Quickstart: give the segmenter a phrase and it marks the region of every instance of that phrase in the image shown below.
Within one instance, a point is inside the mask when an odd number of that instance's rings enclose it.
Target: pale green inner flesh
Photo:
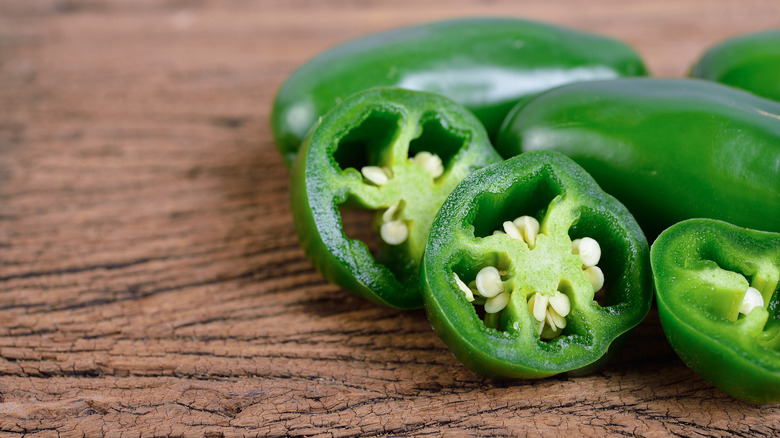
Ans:
[[[485,322],[488,327],[511,333],[522,332],[529,336],[538,336],[539,323],[529,312],[528,301],[537,291],[549,297],[560,291],[569,298],[571,311],[566,317],[567,326],[556,335],[585,334],[588,330],[588,321],[600,306],[594,300],[595,291],[583,270],[583,262],[579,255],[572,253],[572,240],[568,232],[576,219],[569,212],[577,210],[577,205],[557,195],[545,211],[538,213],[530,211],[522,213],[536,218],[541,224],[534,248],[524,242],[512,239],[507,234],[489,235],[484,237],[462,236],[463,247],[452,270],[467,284],[474,279],[479,270],[487,266],[493,266],[507,274],[501,277],[505,285],[505,292],[512,292],[507,306],[497,314],[485,314]],[[544,339],[556,337],[545,327]],[[514,220],[515,216],[503,218],[501,220]]]
[[[466,138],[444,128],[434,114],[407,114],[403,120],[397,115],[377,111],[371,114],[362,125],[352,131],[359,132],[362,126],[372,125],[382,118],[389,119],[376,129],[369,129],[366,135],[375,137],[366,140],[362,148],[373,148],[374,152],[364,160],[343,167],[337,183],[345,186],[349,194],[348,206],[377,211],[372,228],[379,236],[383,213],[392,206],[402,200],[402,208],[395,215],[395,219],[403,221],[408,230],[408,236],[404,242],[398,245],[391,245],[381,240],[377,261],[387,266],[402,282],[415,274],[423,253],[432,221],[440,206],[449,194],[463,177],[454,166],[456,156],[466,143]],[[413,163],[410,159],[421,151],[427,151],[443,158],[444,174],[435,178],[419,164]],[[366,179],[360,172],[363,165],[383,167],[390,170],[391,176],[384,185],[379,186]],[[367,145],[381,135],[387,138],[384,145]]]
[[[729,258],[722,251],[712,250],[705,250],[704,259],[689,261],[686,265],[689,275],[694,276],[688,280],[689,288],[685,299],[691,306],[728,323],[734,324],[735,330],[744,334],[746,338],[757,338],[762,345],[780,351],[780,294],[778,290],[780,271],[775,261],[769,260],[753,261],[749,263]],[[753,287],[760,292],[764,303],[763,307],[757,307],[746,315],[740,313],[739,309],[748,287]]]

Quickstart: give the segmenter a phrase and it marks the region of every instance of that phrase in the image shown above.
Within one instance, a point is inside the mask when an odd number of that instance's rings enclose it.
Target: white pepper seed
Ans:
[[[473,293],[469,287],[462,281],[456,273],[453,273],[456,283],[459,289],[463,292],[466,297],[467,301],[472,302],[475,300]]]
[[[481,269],[476,277],[476,286],[480,295],[487,298],[493,297],[504,291],[504,286],[501,280],[498,270],[492,266],[488,266]]]
[[[570,310],[570,302],[569,297],[558,290],[553,296],[549,298],[549,304],[560,316],[564,317],[569,314]]]
[[[604,283],[604,276],[602,270],[597,266],[591,266],[583,270],[583,271],[590,281],[595,291],[599,290],[603,287]]]
[[[442,175],[444,170],[442,160],[438,155],[425,151],[421,151],[412,158],[410,160],[414,163],[422,167],[435,179]]]
[[[497,313],[506,307],[510,299],[510,294],[503,292],[486,300],[484,307],[486,313]]]
[[[740,305],[739,312],[746,315],[750,313],[754,308],[759,307],[763,307],[764,303],[763,297],[759,291],[753,287],[749,287],[746,292]]]
[[[400,220],[394,220],[392,221],[383,223],[380,228],[380,235],[383,241],[391,245],[400,245],[408,238],[408,227]]]
[[[384,168],[377,166],[366,166],[361,169],[361,172],[364,178],[373,184],[377,186],[381,186],[386,185],[390,177],[389,169]]]
[[[513,221],[514,225],[518,228],[525,242],[531,247],[535,246],[536,239],[539,233],[540,225],[538,221],[533,217],[528,215],[519,217]]]
[[[516,240],[523,241],[523,238],[520,229],[511,221],[505,221],[503,224],[503,228],[507,235],[512,239]]]
[[[572,240],[572,250],[573,254],[579,254],[585,267],[595,266],[599,262],[601,255],[601,248],[597,241],[589,237],[583,237],[585,238]]]

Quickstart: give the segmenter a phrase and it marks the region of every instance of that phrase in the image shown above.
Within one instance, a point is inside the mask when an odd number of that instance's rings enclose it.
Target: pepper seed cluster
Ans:
[[[467,284],[454,272],[454,278],[457,286],[469,302],[483,305],[487,314],[497,313],[504,309],[510,300],[512,291],[507,291],[507,282],[501,278],[507,274],[494,266],[486,266],[479,271],[474,281]],[[551,295],[540,292],[532,293],[528,302],[528,311],[539,324],[537,331],[538,336],[549,339],[559,336],[567,324],[566,317],[571,311],[570,298],[559,290]],[[597,265],[601,257],[601,247],[595,239],[588,237],[572,240],[571,250],[573,254],[579,255],[582,261],[582,269],[596,292],[604,286],[604,276],[602,271]],[[499,230],[494,231],[494,235],[506,234],[509,238],[525,243],[531,250],[535,246],[540,227],[539,223],[533,216],[521,216],[512,221],[505,221],[502,225],[503,231]]]
[[[380,228],[380,238],[386,243],[390,245],[399,245],[407,240],[409,232],[408,227],[401,217],[404,204],[404,200],[400,200],[391,206],[382,214],[382,222]],[[421,167],[430,174],[433,179],[437,178],[442,175],[444,170],[441,158],[437,155],[426,151],[421,151],[409,160],[410,162]],[[386,185],[393,176],[392,172],[388,167],[374,166],[365,166],[361,168],[361,173],[364,179],[369,183],[378,187]]]

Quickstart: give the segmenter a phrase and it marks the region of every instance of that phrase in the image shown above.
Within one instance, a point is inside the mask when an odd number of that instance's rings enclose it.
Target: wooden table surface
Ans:
[[[2,0],[0,7],[0,435],[64,436],[133,435],[235,436],[246,435],[429,435],[443,433],[548,436],[596,435],[779,436],[779,406],[753,406],[730,399],[684,366],[664,340],[655,310],[639,328],[625,349],[606,367],[590,377],[501,382],[482,379],[459,364],[431,329],[423,311],[401,311],[376,306],[324,281],[299,249],[288,206],[288,175],[271,139],[268,118],[273,95],[286,76],[305,60],[331,45],[371,31],[454,16],[509,15],[538,19],[621,38],[639,50],[656,76],[682,76],[706,47],[733,34],[780,26],[780,3],[774,0],[545,1],[455,1],[175,0],[166,1]]]

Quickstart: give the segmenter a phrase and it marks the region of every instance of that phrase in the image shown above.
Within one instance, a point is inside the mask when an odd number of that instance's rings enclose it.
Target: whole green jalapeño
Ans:
[[[325,115],[304,144],[292,172],[291,189],[291,207],[295,226],[303,248],[316,267],[329,280],[370,300],[396,308],[417,308],[422,306],[419,277],[419,269],[430,225],[440,205],[458,182],[475,169],[500,160],[479,121],[463,107],[442,96],[400,89],[377,88],[356,94]],[[380,241],[374,255],[365,242],[347,237],[343,227],[342,212],[351,209],[376,210],[372,228]]]
[[[780,292],[777,287],[780,276],[780,234],[749,230],[716,220],[692,219],[677,224],[664,231],[653,244],[651,256],[659,314],[666,337],[680,358],[698,374],[734,398],[757,404],[780,403]]]
[[[712,82],[688,79],[624,78],[610,81],[571,84],[554,89],[518,106],[508,118],[497,139],[496,147],[505,157],[536,150],[553,150],[566,154],[590,173],[603,189],[626,205],[651,240],[666,228],[681,220],[699,217],[714,218],[750,228],[776,232],[780,229],[780,103],[757,97],[749,93]]]
[[[430,23],[391,30],[352,40],[319,54],[295,70],[278,91],[272,108],[271,123],[275,142],[286,163],[291,164],[300,145],[319,117],[352,94],[365,89],[380,86],[431,92],[446,96],[465,106],[478,117],[492,137],[511,108],[519,99],[570,82],[647,74],[645,66],[637,53],[625,44],[614,39],[546,24],[510,18],[470,18]]]
[[[459,184],[442,206],[433,223],[423,261],[422,278],[426,311],[433,328],[457,358],[470,369],[483,376],[510,378],[539,378],[561,373],[583,374],[599,368],[614,354],[630,332],[648,313],[652,297],[652,282],[647,241],[638,225],[623,205],[602,191],[591,177],[570,159],[556,152],[543,151],[524,154],[474,172]]]
[[[701,58],[691,69],[691,76],[718,82],[745,90],[769,99],[780,101],[780,29],[766,31],[736,36],[725,41],[707,50]]]

